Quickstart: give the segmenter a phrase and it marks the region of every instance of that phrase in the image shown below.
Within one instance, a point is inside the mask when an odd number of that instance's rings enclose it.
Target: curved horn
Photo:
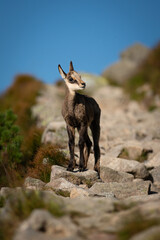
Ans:
[[[74,71],[73,65],[71,60],[70,63],[69,72],[72,71]]]

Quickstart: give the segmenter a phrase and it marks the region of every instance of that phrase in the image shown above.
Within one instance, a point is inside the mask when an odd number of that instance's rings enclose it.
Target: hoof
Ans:
[[[74,168],[73,167],[69,167],[68,166],[67,171],[73,172]]]
[[[84,167],[79,167],[79,172],[87,171],[86,170],[86,168]]]
[[[98,177],[100,180],[100,168],[98,167],[99,168],[95,167],[94,166],[94,170],[98,173]]]

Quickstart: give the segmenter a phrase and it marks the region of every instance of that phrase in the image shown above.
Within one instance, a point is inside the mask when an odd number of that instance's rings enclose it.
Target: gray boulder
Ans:
[[[150,227],[150,228],[143,231],[134,235],[134,236],[129,239],[132,240],[158,240],[160,236],[160,226],[152,226],[154,227]]]
[[[102,181],[105,182],[129,182],[133,181],[134,177],[133,175],[123,172],[119,172],[107,167],[103,167],[103,165],[100,169],[100,176]]]
[[[156,226],[160,219],[159,213],[160,207],[160,202],[158,201],[150,201],[145,203],[141,204],[136,205],[138,206],[133,205],[126,209],[126,208],[122,206],[124,205],[119,202],[121,206],[122,211],[117,212],[117,214],[112,215],[112,217],[108,221],[101,225],[101,229],[114,233],[114,232],[121,233],[129,233],[133,235],[137,232],[143,231],[144,227],[145,226],[149,228],[149,226],[152,227],[154,223]],[[134,229],[134,234],[133,232]],[[129,239],[131,238],[126,238]]]
[[[37,209],[32,212],[28,219],[25,220],[20,226],[15,235],[13,239],[15,240],[19,240],[24,239],[24,240],[31,239],[35,240],[39,239],[43,240],[60,239],[68,239],[66,238],[73,239],[77,239],[77,227],[71,221],[69,217],[62,217],[61,219],[57,219],[52,216],[48,211],[44,210]]]
[[[151,176],[153,177],[153,181],[154,185],[158,187],[160,190],[160,166],[159,166],[155,168],[150,171]]]
[[[148,159],[148,155],[150,152],[151,154],[153,150],[150,148],[145,148],[142,143],[138,141],[133,140],[126,143],[125,143],[123,147],[121,152],[118,157],[127,158],[125,159],[136,160],[142,162]]]
[[[62,146],[65,146],[66,148],[68,139],[67,132],[65,126],[65,122],[63,121],[59,121],[61,122],[50,122],[45,129],[42,135],[42,143],[47,144],[49,143],[54,144],[58,144]]]
[[[99,216],[104,213],[109,213],[114,211],[114,202],[117,201],[117,200],[109,198],[90,197],[86,197],[84,198],[75,198],[71,199],[65,198],[65,202],[67,204],[65,205],[67,213],[68,212],[76,212],[77,214],[77,216],[82,216],[83,218],[82,220],[88,216],[92,217],[95,216]]]
[[[100,164],[100,168],[107,167],[119,172],[123,172],[127,173],[132,174],[135,178],[146,179],[149,177],[149,172],[144,164],[139,162],[135,160],[129,160],[121,158],[113,157],[112,157],[107,154],[101,156]],[[93,169],[94,165],[94,159],[93,155],[91,155],[88,161],[88,165],[87,165],[89,169]],[[102,171],[103,173],[103,170]]]
[[[68,181],[74,184],[80,185],[81,184],[85,184],[90,187],[98,180],[98,176],[97,172],[92,170],[88,170],[83,172],[79,172],[78,169],[73,172],[67,171],[66,168],[60,166],[54,165],[52,167],[50,182],[51,182],[58,178],[64,178]]]
[[[130,206],[135,206],[141,204],[148,203],[146,202],[160,201],[160,193],[158,194],[142,195],[138,195],[129,197],[119,201],[118,203],[125,207],[126,209],[132,207]]]
[[[160,166],[160,152],[158,152],[153,158],[145,162],[146,167],[149,169],[150,169]]]
[[[74,187],[73,189],[72,187],[70,194],[70,198],[73,198],[71,199],[75,198],[79,198],[88,197],[89,195],[88,191],[85,189],[78,187]]]
[[[46,184],[45,187],[46,190],[52,190],[56,192],[56,193],[60,195],[67,196],[69,197],[70,195],[71,190],[76,187],[73,183],[71,183],[65,179],[63,178],[56,178],[58,179],[54,179],[54,181],[52,181]]]
[[[151,181],[137,181],[139,182],[134,182],[118,183],[114,182],[110,183],[95,183],[89,190],[90,193],[99,194],[108,192],[112,192],[115,196],[115,197],[119,199],[123,199],[131,196],[142,195],[148,195],[151,183],[149,182]]]
[[[37,190],[42,190],[44,188],[45,184],[44,182],[38,179],[33,178],[31,177],[27,177],[24,182],[24,187],[28,189]]]
[[[145,178],[149,177],[149,173],[147,169],[143,163],[139,163],[139,162],[134,160],[130,160],[119,158],[118,158],[107,157],[107,159],[104,155],[101,159],[101,166],[106,166],[112,169],[120,172],[124,172],[133,174],[135,178],[147,179]]]

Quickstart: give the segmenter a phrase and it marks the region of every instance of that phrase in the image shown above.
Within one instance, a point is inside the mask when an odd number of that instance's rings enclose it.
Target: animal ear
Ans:
[[[69,72],[72,71],[74,71],[73,65],[71,60],[70,63]]]
[[[60,65],[59,63],[58,68],[59,72],[62,78],[65,79],[67,75],[63,70]]]

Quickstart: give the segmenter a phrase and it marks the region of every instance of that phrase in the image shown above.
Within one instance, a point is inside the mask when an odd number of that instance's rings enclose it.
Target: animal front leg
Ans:
[[[69,139],[68,146],[69,144],[70,157],[69,164],[67,170],[69,171],[73,171],[75,166],[74,152],[75,140],[75,129],[72,127],[68,125],[67,128],[68,135]]]
[[[87,128],[83,126],[83,128],[82,126],[79,130],[78,128],[79,132],[79,144],[80,156],[79,167],[79,171],[84,171],[86,169],[85,158],[84,153],[84,149],[86,142],[87,132]]]
[[[87,168],[88,159],[89,157],[92,144],[92,143],[88,135],[88,133],[86,137],[86,142],[84,146],[84,152],[85,164],[85,168]]]

